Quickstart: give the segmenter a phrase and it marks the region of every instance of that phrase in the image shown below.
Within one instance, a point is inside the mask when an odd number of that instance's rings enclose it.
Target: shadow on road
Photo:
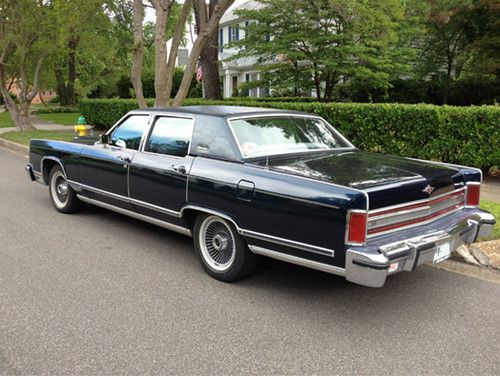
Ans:
[[[88,206],[85,211],[78,215],[95,217],[95,221],[103,221],[108,226],[118,226],[128,232],[136,232],[138,237],[143,235],[146,244],[147,239],[171,245],[167,249],[160,250],[163,255],[171,257],[173,251],[176,262],[189,264],[181,267],[193,268],[216,289],[235,290],[242,294],[265,295],[289,299],[295,306],[324,304],[324,309],[331,313],[334,306],[334,312],[348,315],[350,320],[357,316],[366,318],[383,319],[388,312],[412,315],[411,308],[416,306],[425,307],[424,311],[431,311],[446,303],[441,297],[454,301],[465,292],[456,287],[456,279],[468,279],[472,284],[484,282],[425,266],[412,273],[402,273],[389,277],[384,288],[376,289],[360,286],[347,282],[344,278],[263,257],[257,272],[244,280],[233,284],[227,284],[212,279],[205,275],[196,258],[191,238],[133,219],[100,208]],[[435,301],[438,294],[442,300]],[[373,316],[375,312],[382,314]]]

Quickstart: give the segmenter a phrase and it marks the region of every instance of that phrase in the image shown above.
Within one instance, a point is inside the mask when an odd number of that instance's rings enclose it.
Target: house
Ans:
[[[249,21],[240,18],[234,11],[238,9],[259,9],[263,4],[251,0],[237,7],[231,9],[224,14],[220,21],[219,32],[219,60],[221,63],[220,72],[223,88],[223,97],[228,98],[238,94],[238,86],[245,82],[255,81],[260,79],[260,75],[256,57],[248,57],[227,61],[227,59],[239,51],[235,48],[230,48],[226,46],[233,41],[245,38],[244,26],[248,25]],[[251,88],[246,94],[250,97],[264,97],[269,95],[269,88]]]

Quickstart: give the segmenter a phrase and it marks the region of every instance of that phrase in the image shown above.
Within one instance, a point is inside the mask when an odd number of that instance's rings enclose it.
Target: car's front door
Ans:
[[[98,144],[84,147],[81,153],[79,164],[80,181],[85,195],[91,198],[128,209],[133,209],[128,201],[128,170],[131,162],[139,149],[143,135],[147,130],[149,119],[149,114],[135,114],[129,116],[116,126],[108,136],[109,140],[109,144]]]
[[[176,116],[156,116],[144,144],[142,151],[135,154],[130,166],[129,177],[129,192],[132,203],[139,213],[171,222],[176,222],[176,217],[186,202],[187,181],[193,158],[188,155],[190,141],[194,123],[194,119],[190,117]]]

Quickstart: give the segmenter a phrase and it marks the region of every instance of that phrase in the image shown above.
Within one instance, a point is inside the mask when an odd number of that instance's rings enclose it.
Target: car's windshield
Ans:
[[[351,147],[353,146],[347,141],[324,121],[320,118],[293,116],[277,116],[275,117],[267,117],[240,119],[234,119],[229,122],[244,157],[249,158],[289,153],[293,153]]]

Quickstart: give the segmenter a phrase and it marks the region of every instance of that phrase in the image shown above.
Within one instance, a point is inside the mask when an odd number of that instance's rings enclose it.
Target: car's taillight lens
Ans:
[[[347,242],[353,244],[360,244],[365,243],[366,239],[367,214],[367,213],[363,211],[353,211],[349,213],[348,231]]]
[[[479,204],[480,190],[480,183],[469,183],[467,186],[467,206],[478,206]]]

